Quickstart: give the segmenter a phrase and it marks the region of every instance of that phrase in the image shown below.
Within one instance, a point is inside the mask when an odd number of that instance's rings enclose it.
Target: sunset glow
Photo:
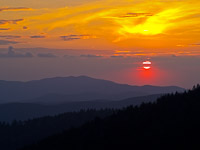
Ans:
[[[191,45],[199,42],[200,19],[199,18],[200,1],[196,0],[186,1],[187,0],[173,1],[159,1],[155,0],[151,1],[146,0],[136,1],[124,0],[126,1],[110,0],[104,0],[100,1],[89,1],[86,3],[80,5],[74,4],[68,7],[67,2],[65,7],[57,7],[52,9],[48,8],[38,8],[33,4],[34,8],[24,7],[8,7],[4,1],[0,9],[0,17],[4,19],[0,22],[1,38],[11,35],[16,46],[31,46],[35,45],[40,46],[65,48],[63,47],[78,48],[92,48],[90,44],[92,42],[97,49],[108,49],[118,48],[119,50],[123,50],[127,48],[132,51],[134,48],[145,48],[145,53],[149,51],[153,48],[158,48],[156,52],[163,52],[162,48],[168,49],[169,48],[176,50],[180,49],[179,45],[182,45],[183,52],[191,47]],[[54,7],[51,2],[48,7]],[[13,38],[19,36],[20,34],[20,38]],[[31,36],[35,36],[35,38],[30,38]]]

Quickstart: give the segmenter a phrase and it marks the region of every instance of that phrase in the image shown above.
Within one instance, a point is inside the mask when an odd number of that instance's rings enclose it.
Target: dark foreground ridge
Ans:
[[[199,149],[200,121],[200,87],[198,86],[189,91],[181,94],[176,93],[174,94],[169,94],[158,99],[158,101],[154,103],[143,104],[139,107],[129,107],[116,113],[109,117],[102,119],[97,119],[78,128],[75,128],[45,139],[37,144],[26,147],[22,150],[56,150],[114,150],[119,149],[123,150],[132,149],[158,149],[162,150],[177,149]]]
[[[72,127],[79,127],[85,123],[94,119],[97,117],[102,118],[106,118],[104,117],[109,116],[115,111],[110,109],[98,110],[98,111],[90,109],[91,110],[82,110],[79,112],[69,112],[54,116],[48,116],[30,120],[22,121],[14,121],[11,123],[0,122],[0,150],[16,150],[16,149],[24,147],[26,145],[32,144],[41,140],[49,136],[63,132],[63,131],[71,128]]]

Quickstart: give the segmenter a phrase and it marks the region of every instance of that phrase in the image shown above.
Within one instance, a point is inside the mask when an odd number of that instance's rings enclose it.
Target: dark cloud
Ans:
[[[34,36],[30,36],[30,38],[45,38],[45,36],[36,35]]]
[[[81,37],[90,36],[88,35],[76,35],[72,34],[68,36],[73,37]]]
[[[14,20],[0,20],[0,25],[9,23],[10,24],[17,24],[19,22],[25,20],[23,19],[16,19]]]
[[[61,39],[65,41],[68,41],[82,39],[78,37],[65,36],[60,36]]]
[[[122,18],[131,17],[142,17],[140,16],[145,17],[153,16],[153,14],[151,13],[128,13],[125,15],[121,16]]]
[[[89,54],[87,55],[80,55],[80,57],[91,58],[100,58],[104,56],[99,55],[93,55]]]
[[[83,39],[87,39],[88,37],[88,35],[68,35],[66,36],[60,36],[61,39],[65,41],[69,41]]]
[[[118,56],[112,55],[114,56],[110,56],[110,58],[124,58],[124,57],[120,55]]]
[[[12,39],[21,38],[21,36],[17,36],[9,35],[0,35],[0,38]]]
[[[57,56],[51,53],[40,53],[36,56],[44,58],[53,58],[57,57]]]
[[[3,45],[16,44],[20,42],[6,40],[0,40],[0,45]]]
[[[32,8],[22,7],[6,7],[4,8],[0,8],[0,12],[3,11],[17,11],[26,10],[30,10]]]
[[[0,28],[0,30],[10,30],[12,28]]]
[[[25,30],[29,28],[27,26],[23,26],[24,31]]]
[[[0,58],[31,58],[34,56],[29,52],[23,54],[21,53],[17,53],[14,51],[12,46],[11,45],[8,49],[8,52],[6,53],[0,53]]]

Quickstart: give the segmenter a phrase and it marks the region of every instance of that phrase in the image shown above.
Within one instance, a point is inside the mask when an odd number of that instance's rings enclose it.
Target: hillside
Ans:
[[[40,104],[32,103],[14,103],[0,104],[0,121],[11,122],[14,120],[24,120],[41,117],[45,116],[49,116],[56,115],[61,113],[79,111],[82,109],[86,110],[87,109],[97,109],[97,110],[101,109],[110,108],[110,109],[115,108],[120,109],[127,106],[132,105],[134,106],[139,105],[142,103],[157,101],[155,100],[162,95],[158,94],[156,95],[151,95],[138,97],[134,97],[117,101],[103,100],[99,100],[75,102],[69,102],[61,104],[49,105]]]
[[[200,87],[198,86],[192,90],[181,94],[169,94],[160,98],[154,103],[143,104],[139,107],[129,107],[118,112],[111,116],[104,119],[97,118],[93,121],[86,124],[81,127],[72,129],[43,140],[37,144],[26,147],[22,150],[42,150],[46,149],[51,150],[73,150],[94,150],[129,149],[160,149],[164,150],[175,149],[200,149],[199,143],[200,127]]]
[[[31,144],[49,136],[55,134],[60,133],[65,130],[69,129],[73,127],[78,127],[89,121],[90,121],[96,118],[96,117],[103,118],[110,115],[114,113],[114,110],[108,109],[102,110],[98,110],[98,111],[90,109],[91,110],[82,110],[78,112],[70,112],[61,114],[54,116],[48,116],[40,118],[34,119],[29,119],[25,121],[14,121],[11,123],[0,122],[0,149],[3,150],[13,150],[18,148],[22,148],[24,145]]]

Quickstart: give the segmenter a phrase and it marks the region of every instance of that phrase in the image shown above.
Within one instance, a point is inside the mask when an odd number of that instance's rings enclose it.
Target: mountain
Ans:
[[[132,97],[150,95],[154,94],[169,93],[177,91],[183,93],[184,89],[179,87],[173,86],[164,87],[152,86],[133,86],[124,84],[120,84],[105,80],[96,79],[85,76],[74,77],[70,76],[71,77],[62,77],[50,78],[25,82],[13,81],[0,81],[0,103],[15,102],[26,102],[49,103],[60,103],[72,101],[88,101],[90,100],[101,99],[118,100],[127,98]]]
[[[115,149],[113,150],[130,149],[139,149],[143,150],[148,149],[152,150],[157,149],[167,150],[172,149],[180,149],[184,150],[193,149],[200,149],[199,143],[200,127],[200,85],[192,90],[182,93],[169,94],[162,97],[153,103],[143,104],[139,107],[133,107],[131,106],[117,112],[112,115],[105,118],[97,118],[93,121],[87,123],[80,127],[67,130],[62,133],[51,136],[33,145],[27,146],[21,150],[45,150],[43,149],[54,150],[56,149],[61,150],[69,149],[67,150],[108,150]]]
[[[108,108],[113,109],[126,107],[130,105],[139,105],[142,103],[157,101],[155,100],[162,95],[158,94],[156,95],[151,95],[139,97],[135,97],[121,100],[119,101],[99,100],[75,102],[69,102],[61,104],[52,105],[48,105],[32,103],[14,103],[0,104],[0,121],[3,122],[11,122],[14,120],[25,120],[39,117],[56,115],[61,113],[78,111],[82,110],[93,109],[99,109],[97,110]]]

